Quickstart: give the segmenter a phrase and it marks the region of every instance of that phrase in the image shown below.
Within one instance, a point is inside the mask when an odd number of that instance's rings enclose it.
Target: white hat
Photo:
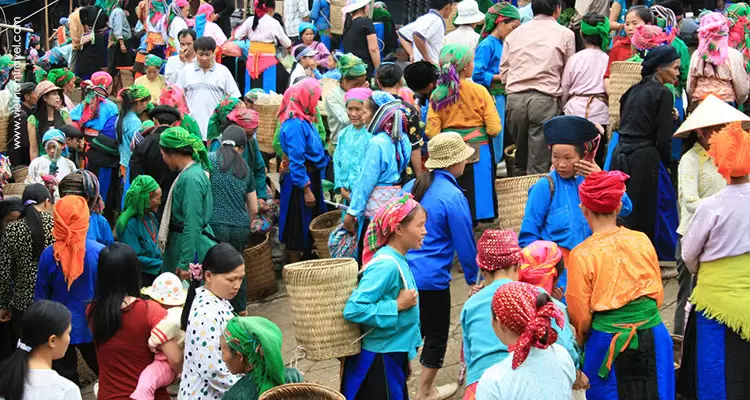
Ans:
[[[347,14],[365,7],[365,6],[370,5],[371,1],[372,0],[347,0],[347,1],[346,5],[342,8],[343,14]]]
[[[173,273],[166,272],[161,274],[153,281],[152,285],[141,289],[141,293],[148,296],[153,300],[163,305],[172,306],[179,306],[184,305],[187,296],[187,292],[184,288],[179,278]]]
[[[479,9],[477,1],[473,0],[464,0],[459,2],[457,6],[457,15],[453,23],[455,25],[462,25],[478,23],[484,21],[485,16]]]
[[[723,125],[738,121],[745,122],[750,121],[750,117],[728,104],[713,95],[709,95],[704,99],[686,119],[676,132],[673,137],[681,138],[685,138],[695,129],[719,125]]]

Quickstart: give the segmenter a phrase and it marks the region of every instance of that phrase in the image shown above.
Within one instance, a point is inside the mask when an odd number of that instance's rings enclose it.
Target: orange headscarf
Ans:
[[[538,240],[532,243],[521,251],[521,262],[519,272],[519,281],[528,283],[542,288],[549,294],[551,294],[554,281],[557,277],[557,265],[563,257],[563,253],[555,242]]]
[[[729,184],[731,177],[743,177],[750,174],[750,132],[744,131],[740,122],[734,122],[724,128],[719,132],[712,135],[709,141],[710,147],[708,153],[712,158],[720,174],[725,178]]]
[[[89,227],[89,219],[90,215],[87,203],[83,197],[71,195],[62,198],[54,204],[54,226],[52,232],[55,241],[53,245],[55,260],[60,264],[69,290],[73,282],[84,272],[84,261],[87,231]]]

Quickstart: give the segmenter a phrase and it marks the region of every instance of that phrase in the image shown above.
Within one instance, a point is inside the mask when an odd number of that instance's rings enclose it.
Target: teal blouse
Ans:
[[[150,212],[142,218],[134,217],[128,221],[123,231],[118,231],[117,234],[119,241],[128,245],[134,250],[141,264],[141,272],[151,275],[159,275],[162,267],[162,257],[161,252],[158,247],[156,239],[158,235],[159,225],[154,214]]]

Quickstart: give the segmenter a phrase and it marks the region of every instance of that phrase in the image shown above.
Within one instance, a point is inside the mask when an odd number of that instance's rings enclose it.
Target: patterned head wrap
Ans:
[[[378,250],[387,244],[397,227],[406,216],[410,214],[419,204],[410,193],[405,193],[402,197],[393,199],[377,211],[370,223],[365,234],[364,243],[365,243],[362,258],[363,264],[367,264]]]
[[[538,240],[532,243],[521,251],[521,262],[519,272],[519,281],[528,283],[544,289],[547,293],[551,293],[553,288],[553,284],[558,275],[556,266],[562,259],[563,255],[562,251],[554,242]]]
[[[227,117],[227,119],[235,123],[241,127],[246,131],[253,131],[258,127],[259,123],[259,114],[257,111],[247,108],[236,108],[231,111]]]
[[[402,136],[407,130],[407,119],[408,111],[400,100],[395,100],[382,105],[375,114],[367,129],[371,134],[375,135],[384,132],[388,134],[396,148],[396,159],[399,171],[405,170],[410,158],[410,149],[406,149],[402,140]],[[376,91],[372,99],[379,97]],[[374,101],[379,104],[377,100]]]
[[[97,71],[91,75],[90,81],[95,85],[100,85],[106,88],[110,87],[113,82],[113,78],[109,73],[102,71]]]
[[[145,60],[144,62],[147,68],[148,67],[155,67],[160,69],[164,63],[163,59],[157,56],[152,54],[149,54],[145,56]]]
[[[363,103],[372,96],[373,92],[370,88],[353,88],[346,92],[345,97],[345,103],[347,104],[351,101],[357,101]]]
[[[641,25],[636,28],[631,40],[632,45],[637,49],[641,51],[648,50],[664,44],[671,44],[671,39],[667,33],[661,28],[655,25]]]
[[[211,4],[207,3],[202,3],[199,7],[195,16],[200,15],[210,16],[215,13],[214,12],[214,8]]]
[[[356,56],[350,53],[346,53],[340,57],[338,61],[337,66],[342,75],[343,78],[348,78],[359,77],[363,76],[367,74],[367,64],[363,62],[363,60]]]
[[[396,101],[396,98],[392,94],[382,91],[374,91],[371,96],[372,99],[378,107],[382,107],[384,105]]]
[[[727,18],[723,15],[717,12],[712,12],[700,18],[700,26],[698,30],[699,43],[697,51],[703,61],[717,66],[723,64],[728,56],[729,40],[729,24]]]
[[[311,23],[308,22],[304,22],[299,25],[298,31],[300,38],[308,28],[312,30],[314,34],[318,34],[318,31],[315,25]]]
[[[589,175],[579,187],[579,195],[582,205],[595,213],[608,214],[615,212],[620,205],[626,189],[626,182],[630,176],[619,171],[613,171],[609,172],[599,171]]]
[[[489,271],[493,271],[518,265],[521,258],[521,250],[519,246],[517,234],[511,230],[505,230],[489,229],[484,231],[477,245],[477,253],[476,260],[479,267],[484,270]]]
[[[225,96],[215,108],[214,111],[209,120],[207,131],[207,139],[209,143],[221,135],[221,128],[229,113],[242,103],[240,99],[232,97]]]
[[[49,71],[47,75],[47,79],[57,86],[61,87],[66,84],[75,79],[74,73],[66,69],[57,68]]]
[[[190,134],[188,131],[181,127],[171,127],[162,132],[159,141],[161,147],[173,149],[177,149],[186,147],[190,147],[193,151],[192,156],[195,161],[200,163],[204,170],[209,171],[211,170],[210,164],[208,160],[208,153],[202,140]]]
[[[258,394],[262,394],[268,390],[285,383],[284,372],[284,364],[281,351],[283,335],[279,327],[264,317],[234,317],[228,322],[224,332],[224,338],[232,351],[239,353],[246,359],[247,364],[253,366],[252,370],[248,373],[258,389]]]
[[[54,140],[58,142],[58,143],[65,144],[66,136],[61,130],[53,128],[46,131],[43,136],[42,141],[44,143],[50,140]]]
[[[99,190],[99,182],[97,176],[93,173],[84,169],[79,169],[66,176],[60,181],[59,190],[61,196],[72,195],[77,195],[85,198],[91,212],[96,213],[101,213],[104,207]]]
[[[610,40],[609,31],[610,33],[610,23],[609,19],[605,16],[604,21],[600,22],[593,26],[585,22],[585,20],[581,20],[581,34],[588,36],[597,36],[602,39],[602,43],[601,47],[603,51],[607,52],[609,50]]]
[[[4,55],[0,57],[0,86],[4,86],[7,82],[10,77],[10,71],[14,68],[14,63],[10,55]]]
[[[55,260],[59,262],[69,290],[73,282],[84,272],[84,261],[86,238],[89,226],[90,213],[84,198],[79,196],[66,196],[55,202],[54,209],[54,226],[51,233],[55,239],[53,246]]]
[[[430,104],[435,111],[440,111],[455,103],[459,97],[460,78],[459,74],[471,61],[473,57],[472,53],[468,46],[460,44],[450,44],[442,47],[440,58],[440,72],[436,88],[430,98]]]
[[[124,208],[116,222],[116,228],[118,232],[123,232],[129,220],[133,217],[137,217],[142,218],[146,213],[150,206],[150,197],[151,193],[157,190],[159,186],[155,179],[148,175],[139,175],[132,181],[130,186],[124,197]]]
[[[317,122],[316,111],[317,105],[322,95],[322,85],[315,79],[308,78],[300,81],[287,89],[285,93],[277,115],[281,124],[290,118],[297,118],[305,120],[313,124]]]
[[[181,117],[189,112],[186,101],[183,89],[177,85],[171,84],[165,87],[162,91],[159,100],[159,104],[164,105],[171,106],[177,109],[180,113]]]
[[[48,79],[47,78],[48,70],[44,69],[45,68],[38,66],[40,65],[34,65],[33,69],[34,73],[34,80],[36,84],[38,84],[43,81]]]
[[[731,177],[740,177],[750,175],[750,132],[743,131],[741,122],[735,122],[723,128],[720,132],[713,134],[709,140],[710,146],[708,152],[717,167],[718,171],[726,180],[729,184]]]
[[[564,325],[564,318],[562,312],[550,301],[537,309],[536,304],[539,289],[529,284],[521,282],[511,282],[501,286],[495,293],[492,302],[492,309],[495,316],[502,325],[520,336],[516,344],[508,346],[508,351],[513,352],[512,369],[516,369],[526,360],[532,347],[540,349],[546,349],[557,341],[559,335],[551,325],[552,318],[561,329]],[[542,341],[546,336],[546,340],[543,344]]]
[[[485,15],[485,22],[482,34],[482,38],[489,36],[495,28],[498,25],[504,21],[509,20],[520,20],[520,14],[518,9],[510,3],[504,1],[494,4]]]

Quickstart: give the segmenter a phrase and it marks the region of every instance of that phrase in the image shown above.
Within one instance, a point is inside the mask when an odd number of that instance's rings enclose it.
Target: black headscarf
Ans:
[[[654,75],[659,67],[670,64],[672,62],[680,58],[675,48],[670,45],[660,45],[648,51],[642,63],[642,77],[645,78]]]

